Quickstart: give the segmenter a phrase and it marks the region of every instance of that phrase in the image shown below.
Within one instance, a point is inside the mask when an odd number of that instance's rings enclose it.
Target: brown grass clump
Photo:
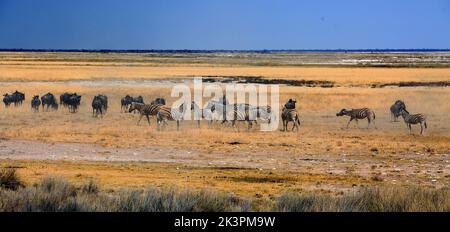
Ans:
[[[10,168],[4,168],[0,169],[0,188],[2,188],[14,190],[18,189],[18,188],[23,186],[23,183],[16,173],[16,169]]]
[[[428,189],[417,187],[384,187],[366,187],[352,193],[345,194],[342,196],[332,196],[324,194],[320,194],[310,193],[306,194],[294,193],[287,193],[281,196],[276,207],[278,211],[291,212],[319,212],[323,211],[344,212],[350,211],[357,212],[418,212],[422,211],[433,212],[448,212],[450,209],[450,191],[447,189]]]
[[[0,211],[27,212],[78,212],[82,211],[109,212],[214,212],[237,211],[253,211],[258,210],[291,212],[345,212],[349,211],[382,212],[450,211],[450,205],[449,190],[445,188],[441,189],[430,189],[415,187],[398,187],[394,188],[389,186],[371,187],[365,187],[349,193],[345,193],[340,196],[335,196],[328,193],[317,193],[313,192],[303,193],[289,192],[273,198],[274,203],[256,199],[245,199],[229,194],[203,190],[179,189],[167,187],[161,188],[150,187],[145,190],[125,189],[107,193],[98,190],[98,186],[92,182],[80,187],[75,186],[61,177],[50,176],[44,178],[37,184],[14,190],[10,189],[0,189]]]

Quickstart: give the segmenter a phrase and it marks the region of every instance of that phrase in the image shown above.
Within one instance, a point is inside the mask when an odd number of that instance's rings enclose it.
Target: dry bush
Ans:
[[[420,211],[433,212],[448,212],[450,209],[450,191],[447,189],[428,189],[416,187],[371,187],[363,188],[356,192],[345,194],[342,196],[333,196],[325,194],[321,194],[311,193],[307,194],[295,193],[286,193],[280,197],[276,207],[276,211],[293,212],[319,212],[323,211],[342,212],[354,211],[371,212],[416,212]]]
[[[22,182],[16,173],[16,170],[12,168],[3,168],[1,169],[0,170],[0,188],[10,189],[15,190],[19,188],[24,186]]]
[[[98,187],[95,183],[91,182],[80,188],[76,187],[62,178],[50,176],[45,178],[40,182],[32,186],[24,188],[19,188],[15,190],[0,190],[0,211],[39,212],[69,212],[90,211],[113,212],[199,212],[207,211],[211,212],[215,211],[219,212],[226,211],[246,211],[250,210],[250,202],[227,194],[204,191],[189,191],[191,190],[180,191],[171,188],[163,189],[151,188],[145,191],[139,190],[123,190],[109,194],[98,191]]]

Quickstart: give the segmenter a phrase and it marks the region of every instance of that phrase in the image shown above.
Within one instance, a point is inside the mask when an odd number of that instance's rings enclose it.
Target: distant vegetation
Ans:
[[[149,188],[145,190],[124,190],[113,192],[104,192],[100,190],[99,186],[92,181],[82,186],[76,186],[60,177],[49,176],[44,178],[37,184],[25,187],[13,169],[3,169],[0,173],[0,211],[39,211],[62,212],[85,211],[131,212],[194,212],[253,211],[251,199],[243,199],[229,194],[206,191],[179,190],[171,188]],[[354,193],[347,193],[340,196],[335,196],[327,194],[310,193],[306,194],[293,192],[284,194],[275,199],[275,205],[266,210],[277,211],[319,212],[324,211],[368,211],[372,212],[385,211],[389,212],[418,211],[450,211],[450,191],[446,189],[435,189],[394,187],[371,187],[362,189]]]

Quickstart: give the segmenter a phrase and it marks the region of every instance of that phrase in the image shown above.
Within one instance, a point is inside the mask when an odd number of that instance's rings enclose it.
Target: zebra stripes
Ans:
[[[158,130],[162,129],[161,128],[161,125],[165,126],[167,125],[167,121],[176,121],[177,125],[177,130],[179,130],[180,122],[183,118],[184,114],[186,111],[186,106],[184,103],[180,105],[178,109],[174,108],[164,107],[160,107],[156,115],[157,119]]]
[[[295,110],[297,109],[289,109],[283,108],[283,110],[281,116],[283,124],[283,131],[287,131],[288,123],[292,121],[293,123],[292,131],[294,131],[295,128],[297,132],[299,129],[300,122],[299,113]]]
[[[420,134],[422,135],[423,133],[424,128],[427,129],[427,125],[425,116],[421,114],[414,114],[412,115],[407,112],[408,111],[402,110],[400,112],[406,124],[409,129],[410,135],[412,132],[411,124],[420,124],[421,128]]]
[[[130,106],[129,111],[130,113],[134,111],[135,110],[137,110],[140,114],[139,120],[138,120],[137,124],[138,126],[143,116],[146,116],[149,126],[150,124],[150,118],[148,117],[156,115],[160,109],[165,108],[169,108],[166,106],[158,104],[154,105],[150,104],[151,105],[147,104],[132,102]]]
[[[338,116],[349,116],[350,118],[349,122],[347,124],[347,129],[351,121],[355,120],[358,125],[358,119],[363,119],[367,118],[368,122],[368,126],[367,127],[368,129],[371,123],[375,125],[375,112],[368,108],[363,108],[359,109],[355,109],[349,110],[343,109],[335,115]]]

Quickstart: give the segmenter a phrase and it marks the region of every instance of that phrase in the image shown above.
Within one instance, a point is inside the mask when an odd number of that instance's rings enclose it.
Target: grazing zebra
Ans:
[[[211,125],[213,118],[213,114],[210,109],[205,108],[203,109],[200,108],[195,102],[196,101],[192,101],[191,104],[191,110],[193,111],[194,115],[194,120],[197,119],[197,127],[200,128],[200,121],[202,118],[208,121],[209,125]]]
[[[148,104],[144,104],[140,103],[132,102],[130,106],[129,111],[130,113],[136,110],[141,114],[137,123],[138,126],[143,116],[146,116],[149,126],[150,124],[150,120],[149,116],[151,116],[156,115],[161,108],[168,108],[167,106],[156,104],[157,105]]]
[[[289,109],[283,108],[283,110],[281,116],[283,124],[283,131],[287,131],[288,124],[291,120],[293,123],[293,125],[292,130],[293,132],[295,127],[297,132],[299,129],[300,122],[300,118],[299,113],[295,110],[297,109]]]
[[[400,112],[406,124],[409,129],[410,135],[412,132],[411,124],[420,124],[421,128],[421,131],[420,133],[422,136],[423,132],[423,128],[427,129],[427,125],[425,116],[421,114],[416,114],[412,115],[407,112],[407,111],[402,109],[401,112]]]
[[[176,121],[177,125],[177,130],[179,130],[180,122],[183,118],[184,114],[186,111],[186,106],[184,103],[179,106],[178,110],[170,108],[166,106],[162,107],[160,107],[156,115],[157,119],[158,130],[162,129],[161,128],[161,125],[165,126],[167,125],[167,121]]]
[[[375,127],[375,112],[368,108],[362,108],[360,109],[355,109],[349,110],[343,109],[335,115],[338,116],[342,116],[347,115],[345,116],[350,116],[350,119],[348,123],[347,124],[347,128],[352,120],[355,120],[358,125],[358,119],[362,119],[367,118],[368,122],[368,127],[366,128],[369,128],[370,124],[373,123]]]
[[[405,103],[403,101],[399,100],[398,100],[390,107],[391,117],[391,121],[397,122],[398,121],[398,117],[402,114],[400,113],[402,109],[406,111],[407,112]]]
[[[41,103],[41,100],[39,99],[39,95],[35,95],[35,97],[34,95],[31,101],[31,108],[35,111],[33,112],[37,112],[39,111],[39,107]]]

